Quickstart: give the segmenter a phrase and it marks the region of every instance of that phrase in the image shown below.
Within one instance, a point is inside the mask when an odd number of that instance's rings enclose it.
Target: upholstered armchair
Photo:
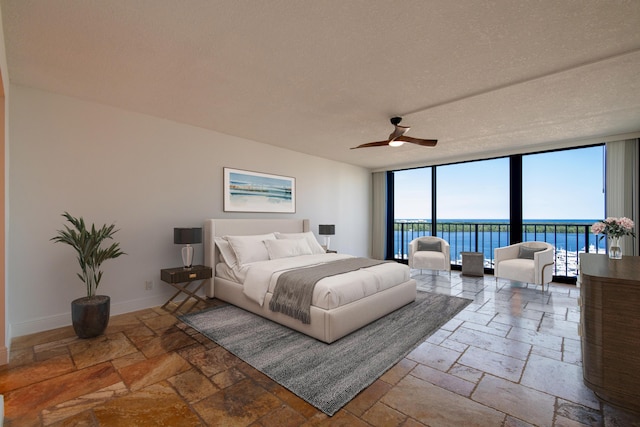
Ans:
[[[500,278],[541,285],[544,293],[544,285],[552,280],[553,268],[555,259],[554,248],[551,244],[544,242],[524,242],[494,249],[494,273],[496,280]]]
[[[409,244],[409,267],[415,269],[426,269],[448,271],[450,275],[451,273],[450,246],[448,242],[438,237],[432,236],[424,236],[412,240]]]

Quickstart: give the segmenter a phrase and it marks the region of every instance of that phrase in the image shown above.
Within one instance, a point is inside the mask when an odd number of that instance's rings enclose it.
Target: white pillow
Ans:
[[[275,259],[305,255],[311,255],[312,252],[305,238],[299,239],[291,239],[269,240],[265,240],[264,243],[267,249],[270,259]]]
[[[229,267],[233,269],[237,264],[237,259],[235,253],[227,240],[223,238],[219,237],[215,237],[214,239],[216,246],[217,246],[222,259]]]
[[[269,255],[263,240],[274,240],[276,236],[272,233],[268,234],[260,235],[236,236],[225,236],[236,256],[238,265],[242,265],[253,262],[269,260]]]
[[[310,232],[296,233],[282,233],[276,232],[275,234],[277,239],[296,239],[305,238],[313,254],[321,254],[326,252],[318,242],[313,232],[309,231]]]

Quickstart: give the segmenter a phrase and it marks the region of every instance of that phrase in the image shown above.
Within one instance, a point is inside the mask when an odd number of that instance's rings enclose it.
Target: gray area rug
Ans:
[[[416,301],[407,305],[331,344],[327,344],[231,305],[222,306],[179,317],[186,323],[326,414],[331,416],[389,369],[470,303],[471,300],[439,294],[418,291]]]

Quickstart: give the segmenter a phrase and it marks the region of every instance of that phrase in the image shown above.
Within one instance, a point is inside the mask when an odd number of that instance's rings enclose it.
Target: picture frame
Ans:
[[[224,212],[231,212],[289,213],[296,213],[296,197],[295,178],[291,177],[224,167]]]

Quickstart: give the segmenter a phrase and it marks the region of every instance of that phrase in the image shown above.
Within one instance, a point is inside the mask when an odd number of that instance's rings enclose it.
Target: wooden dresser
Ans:
[[[583,363],[583,372],[584,382],[603,401],[640,413],[640,257],[625,256],[620,260],[609,260],[608,256],[596,254],[580,254],[581,308],[581,320],[580,327]]]

